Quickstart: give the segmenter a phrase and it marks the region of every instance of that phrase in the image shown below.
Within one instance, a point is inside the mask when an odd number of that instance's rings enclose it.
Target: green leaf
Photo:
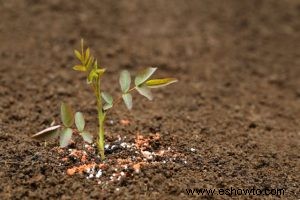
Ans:
[[[154,79],[146,81],[145,85],[150,88],[157,88],[166,86],[173,83],[177,82],[178,80],[174,78],[165,78],[163,79]]]
[[[60,144],[60,148],[61,146],[62,148],[68,146],[69,142],[70,143],[72,136],[72,131],[73,133],[72,129],[68,128],[64,128],[66,129],[63,129],[60,135],[60,141],[59,139]]]
[[[107,104],[112,105],[113,103],[113,99],[111,95],[106,92],[101,92],[101,95],[104,100]]]
[[[87,71],[86,67],[82,65],[76,65],[72,68],[77,71],[82,71],[83,72]]]
[[[92,57],[90,57],[86,65],[86,69],[89,70],[94,61],[94,58]]]
[[[126,70],[123,70],[120,75],[119,81],[121,88],[122,92],[125,93],[129,90],[131,81],[130,73]]]
[[[81,132],[80,134],[85,142],[90,143],[92,143],[93,139],[93,137],[89,132],[83,131],[85,132]]]
[[[89,74],[87,78],[87,83],[89,84],[93,82],[93,80],[95,80],[98,76],[97,71],[96,73],[96,69],[92,69]]]
[[[106,70],[105,68],[100,68],[102,69],[96,69],[96,73],[97,73],[99,77],[103,75]]]
[[[122,95],[122,98],[126,106],[129,110],[132,109],[132,95],[130,93],[126,93]]]
[[[90,57],[90,50],[91,49],[87,48],[85,53],[84,62],[86,65]]]
[[[139,93],[147,98],[147,99],[152,100],[153,98],[151,91],[147,86],[143,85],[144,86],[136,87],[136,89]]]
[[[106,104],[103,106],[103,110],[107,110],[113,107],[113,104]]]
[[[135,77],[135,84],[136,86],[140,86],[142,84],[148,79],[149,79],[151,75],[155,72],[157,68],[148,68],[144,70]]]
[[[32,136],[31,137],[38,140],[47,140],[54,139],[58,137],[59,133],[58,129],[62,126],[60,125],[56,125],[58,126],[52,126],[45,129],[37,133]]]
[[[74,119],[73,112],[70,106],[64,103],[62,103],[61,106],[61,119],[64,125],[64,126],[69,127],[71,127],[73,125]]]
[[[80,112],[76,112],[75,115],[75,123],[78,130],[78,131],[82,132],[84,129],[85,125],[85,121],[82,113]]]
[[[74,50],[74,53],[78,60],[82,61],[82,56],[78,50]]]

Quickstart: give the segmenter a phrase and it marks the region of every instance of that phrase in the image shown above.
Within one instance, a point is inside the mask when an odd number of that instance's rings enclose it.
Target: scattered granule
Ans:
[[[148,151],[141,151],[142,155],[147,159],[149,160],[153,159],[152,153]]]
[[[55,151],[58,153],[61,154],[65,152],[64,149],[63,149],[59,147],[55,147],[50,150]]]
[[[67,169],[67,175],[71,176],[75,174],[77,169],[76,167],[72,167],[74,168]]]
[[[97,154],[96,145],[90,145],[84,144],[82,150],[76,149],[66,149],[56,148],[54,152],[63,152],[57,156],[64,161],[73,161],[66,164],[70,165],[75,162],[81,166],[70,167],[66,170],[66,174],[70,176],[77,174],[85,174],[87,179],[92,179],[97,180],[98,184],[109,184],[130,177],[135,173],[140,173],[145,166],[152,165],[161,165],[168,162],[180,162],[185,165],[186,161],[186,156],[183,154],[171,149],[170,147],[164,147],[159,143],[155,143],[161,139],[160,134],[156,133],[148,136],[143,136],[139,134],[134,138],[135,140],[133,144],[125,140],[125,137],[118,136],[113,142],[108,142],[105,149],[110,151],[110,152],[106,161],[102,162],[99,155]],[[119,154],[120,148],[122,153]],[[155,148],[151,146],[155,144]],[[123,155],[129,155],[126,157]],[[157,149],[155,152],[154,149]],[[112,156],[112,158],[108,157]]]
[[[106,164],[102,163],[98,165],[99,168],[103,170],[106,170],[110,167]]]
[[[82,154],[81,161],[82,163],[83,161],[83,163],[87,161],[87,155],[85,153],[83,156]]]
[[[61,159],[63,160],[61,161],[67,162],[69,160],[67,159],[69,158],[65,157]]]
[[[85,164],[78,166],[73,167],[68,169],[67,172],[68,175],[74,175],[76,173],[82,174],[85,171],[90,170],[90,169],[95,167],[96,165],[96,163],[93,163],[89,164]]]
[[[136,173],[139,173],[141,169],[141,167],[144,163],[145,165],[145,162],[141,162],[134,164],[132,167]]]
[[[86,144],[85,147],[87,150],[87,151],[92,152],[94,152],[94,148],[90,145]]]
[[[130,121],[125,119],[121,119],[120,122],[121,124],[126,126],[130,124]]]
[[[82,152],[84,151],[78,150],[74,150],[76,149],[72,150],[70,154],[68,155],[71,156],[78,158],[81,158],[84,153]]]
[[[142,151],[147,149],[151,147],[150,143],[152,142],[159,141],[160,139],[160,135],[159,133],[153,134],[152,133],[149,137],[145,137],[141,135],[138,132],[135,139],[135,144],[136,148],[142,150]]]
[[[123,165],[128,164],[132,162],[130,159],[117,159],[117,163],[120,165]]]
[[[163,156],[165,152],[164,150],[160,150],[156,153],[154,154],[158,156]]]
[[[136,136],[135,140],[135,144],[136,148],[141,150],[145,150],[145,149],[150,147],[149,142],[149,138],[144,138],[144,136],[143,136],[138,133]]]

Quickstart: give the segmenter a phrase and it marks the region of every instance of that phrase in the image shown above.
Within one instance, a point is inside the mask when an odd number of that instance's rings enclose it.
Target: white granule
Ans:
[[[97,172],[96,177],[96,178],[100,178],[98,177],[102,176],[102,170],[101,169]]]

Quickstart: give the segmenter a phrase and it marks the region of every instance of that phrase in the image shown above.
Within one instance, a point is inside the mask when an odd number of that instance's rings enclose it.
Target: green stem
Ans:
[[[98,117],[99,121],[99,126],[98,139],[99,137],[98,142],[98,148],[101,158],[101,160],[105,160],[105,153],[104,155],[105,149],[104,151],[105,137],[104,124],[105,118],[105,114],[101,112]]]
[[[105,158],[104,150],[105,138],[104,139],[105,135],[104,127],[105,115],[106,115],[103,111],[102,101],[101,97],[100,84],[100,78],[97,78],[96,84],[94,85],[95,89],[97,101],[98,120],[99,125],[98,134],[98,139],[97,144],[98,150],[100,154],[102,160],[106,159]]]

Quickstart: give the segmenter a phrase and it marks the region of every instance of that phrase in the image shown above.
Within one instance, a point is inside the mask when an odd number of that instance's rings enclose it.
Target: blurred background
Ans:
[[[85,76],[70,69],[76,63],[73,53],[73,48],[79,48],[80,38],[84,38],[103,67],[107,68],[107,73],[104,79],[104,89],[115,94],[120,91],[117,80],[121,69],[127,69],[134,72],[146,66],[159,66],[157,77],[169,76],[179,78],[179,83],[157,93],[158,103],[147,103],[142,97],[135,101],[136,111],[128,116],[136,120],[149,120],[150,116],[164,117],[176,121],[165,128],[179,134],[187,129],[197,135],[201,129],[212,123],[212,127],[219,123],[224,124],[229,115],[232,119],[265,124],[268,127],[293,127],[299,122],[300,70],[300,2],[296,0],[277,1],[273,0],[222,0],[212,1],[208,0],[176,1],[171,0],[155,1],[117,1],[105,0],[71,1],[53,0],[49,1],[29,0],[0,0],[1,21],[0,26],[0,91],[1,99],[0,116],[2,128],[11,132],[20,131],[29,134],[50,123],[53,115],[58,116],[58,106],[61,101],[71,101],[79,109],[86,109],[90,113],[94,112],[94,99],[85,83]],[[121,108],[112,116],[118,118],[125,110]],[[187,123],[192,123],[192,127],[187,128]]]

